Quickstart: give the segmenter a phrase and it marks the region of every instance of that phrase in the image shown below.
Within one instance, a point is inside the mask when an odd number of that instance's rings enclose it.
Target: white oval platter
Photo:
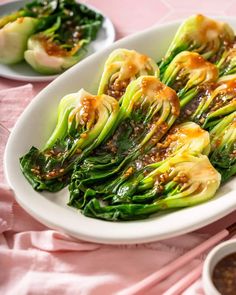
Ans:
[[[158,25],[147,30],[125,38],[113,44],[107,48],[87,58],[61,75],[37,95],[26,109],[17,122],[9,138],[6,148],[4,162],[5,173],[10,186],[13,190],[17,200],[27,212],[49,227],[60,230],[78,238],[95,242],[117,244],[148,242],[172,237],[195,230],[221,218],[236,209],[236,182],[234,178],[220,189],[215,198],[203,204],[166,214],[157,215],[145,220],[125,222],[109,222],[85,217],[78,211],[67,206],[68,194],[67,188],[57,193],[42,193],[34,191],[22,174],[19,165],[19,157],[26,153],[32,145],[40,148],[51,133],[55,124],[58,103],[65,94],[77,91],[82,87],[88,91],[96,93],[98,82],[101,76],[104,63],[110,52],[117,48],[123,48],[134,49],[151,57],[158,60],[162,57],[181,22],[177,21],[169,24]],[[232,27],[236,30],[236,19],[224,18]]]

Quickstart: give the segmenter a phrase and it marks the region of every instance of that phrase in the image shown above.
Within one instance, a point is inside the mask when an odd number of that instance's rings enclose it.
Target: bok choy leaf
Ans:
[[[119,105],[115,99],[107,95],[95,96],[88,93],[82,89],[77,93],[70,94],[66,96],[61,100],[58,111],[58,120],[54,131],[42,150],[32,147],[29,152],[20,159],[21,169],[28,180],[36,190],[58,191],[68,183],[68,176],[75,163],[80,161],[108,137],[117,119],[119,112]]]

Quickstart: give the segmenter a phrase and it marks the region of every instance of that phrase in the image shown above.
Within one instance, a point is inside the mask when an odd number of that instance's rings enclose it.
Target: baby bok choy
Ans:
[[[20,158],[20,163],[23,173],[35,190],[39,190],[58,191],[67,184],[69,174],[74,164],[80,161],[102,142],[108,137],[117,119],[119,112],[119,106],[117,101],[113,98],[107,95],[95,96],[90,94],[82,89],[79,92],[70,94],[64,97],[59,104],[57,124],[53,133],[42,150],[32,147],[27,154]]]
[[[124,93],[129,83],[134,80],[140,76],[151,75],[159,77],[159,70],[157,65],[154,60],[145,55],[139,53],[134,50],[122,49],[115,49],[109,56],[105,64],[104,70],[102,76],[99,87],[98,94],[107,94],[114,97],[119,100]]]
[[[15,21],[7,23],[4,27],[0,29],[0,63],[7,64],[13,64],[19,62],[24,59],[24,52],[27,47],[27,40],[37,29],[39,22],[36,18],[28,17],[19,17]]]
[[[86,52],[86,45],[96,38],[98,32],[102,25],[103,20],[103,16],[97,13],[85,6],[74,1],[63,1],[59,1],[55,16],[54,23],[46,29],[30,37],[28,43],[28,47],[24,55],[26,61],[38,72],[44,74],[57,74],[67,69],[79,61],[83,57]]]
[[[135,190],[130,191],[130,184],[123,184],[121,189],[117,194],[126,194],[126,202],[114,205],[109,205],[106,201],[94,198],[88,202],[82,211],[86,216],[113,221],[122,220],[132,220],[146,218],[155,213],[165,210],[192,206],[208,200],[213,197],[220,184],[221,177],[211,164],[207,156],[199,154],[193,155],[186,152],[180,153],[175,156],[170,158],[156,168],[148,166],[131,180],[135,183]]]
[[[13,64],[22,61],[24,58],[24,52],[27,48],[27,41],[29,37],[39,31],[44,30],[49,27],[54,23],[56,19],[58,14],[60,14],[66,2],[70,2],[72,1],[56,0],[51,1],[47,0],[42,1],[33,1],[28,3],[17,11],[15,11],[7,15],[2,16],[0,19],[0,63]]]
[[[236,174],[236,111],[235,111],[229,115],[224,117],[210,132],[211,144],[211,149],[210,160],[213,165],[221,174],[222,178],[222,182],[226,181],[232,176]]]
[[[188,103],[198,92],[197,86],[198,86],[204,83],[215,82],[218,78],[218,70],[216,66],[211,63],[207,61],[199,54],[194,52],[185,51],[178,54],[172,61],[168,66],[165,71],[162,78],[162,82],[171,87],[176,91],[180,99],[181,108]]]
[[[220,78],[217,83],[215,87],[206,88],[202,93],[200,90],[200,95],[198,99],[199,102],[197,107],[194,111],[191,116],[191,120],[193,120],[199,124],[205,129],[210,129],[216,124],[225,116],[235,111],[236,111],[236,75],[231,75]]]
[[[84,191],[90,184],[97,183],[101,183],[105,185],[133,160],[150,150],[163,137],[179,115],[179,101],[175,91],[163,84],[155,76],[142,76],[129,84],[123,97],[119,115],[113,136],[104,144],[96,149],[92,154],[83,161],[82,165],[77,165],[74,170],[69,188],[71,193],[70,204],[71,206],[74,200],[80,198],[80,194],[84,195]],[[131,171],[126,173],[133,173]]]
[[[226,23],[214,20],[202,15],[194,15],[189,18],[180,26],[165,55],[163,59],[160,64],[160,71],[162,75],[168,65],[176,55],[182,51],[192,51],[196,52],[200,54],[206,59],[216,59],[216,56],[222,54],[225,48],[227,48],[234,40],[234,33],[231,27]]]

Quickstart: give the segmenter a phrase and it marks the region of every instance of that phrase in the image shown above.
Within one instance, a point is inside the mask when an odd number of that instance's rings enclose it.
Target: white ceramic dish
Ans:
[[[19,63],[14,65],[8,65],[0,64],[0,77],[3,77],[15,80],[24,81],[30,81],[34,82],[41,81],[51,81],[59,75],[45,75],[38,73],[31,68],[25,61]],[[115,30],[113,25],[109,18],[104,16],[104,21],[102,27],[99,32],[97,38],[89,45],[88,50],[86,57],[96,52],[105,48],[114,42],[115,38]],[[17,10],[28,2],[32,2],[32,0],[25,0],[21,1],[17,1],[4,4],[0,6],[0,17],[9,13]],[[97,9],[86,4],[87,6],[100,13]]]
[[[221,295],[217,289],[215,287],[212,281],[212,277],[213,271],[217,263],[223,258],[233,253],[235,253],[236,249],[236,239],[228,241],[227,241],[220,244],[211,251],[210,252],[207,257],[204,263],[203,270],[203,282],[204,290],[206,295]]]
[[[67,189],[55,194],[47,193],[40,193],[33,190],[20,171],[19,162],[19,157],[26,153],[32,145],[41,147],[52,131],[56,120],[56,109],[61,98],[66,94],[76,91],[82,87],[95,94],[105,61],[111,51],[117,48],[125,48],[137,50],[148,55],[156,60],[161,59],[181,22],[175,22],[169,24],[159,25],[145,31],[123,39],[115,43],[108,48],[87,58],[56,79],[39,94],[34,99],[27,108],[14,127],[6,147],[4,167],[7,179],[16,196],[17,201],[34,217],[50,227],[59,229],[75,237],[96,242],[119,244],[124,243],[137,243],[153,241],[171,237],[195,230],[212,222],[226,215],[236,209],[236,183],[234,179],[221,188],[216,197],[210,201],[191,208],[187,208],[170,213],[152,217],[145,220],[126,222],[109,222],[85,217],[77,211],[67,206],[68,194]],[[236,29],[236,20],[228,18],[226,20]]]

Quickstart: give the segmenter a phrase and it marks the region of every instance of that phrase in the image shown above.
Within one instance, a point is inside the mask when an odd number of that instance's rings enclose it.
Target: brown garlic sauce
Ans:
[[[68,20],[61,24],[61,28],[62,32],[66,31],[69,36],[66,41],[68,48],[63,48],[58,40],[52,40],[52,38],[39,33],[38,38],[45,51],[46,51],[48,55],[52,56],[61,57],[65,57],[73,55],[80,47],[79,42],[82,38],[82,33],[80,32],[80,28],[76,24],[76,23],[70,20]]]
[[[217,263],[213,271],[212,279],[213,283],[218,291],[223,295],[235,295],[236,293],[236,252],[226,256]]]
[[[105,94],[106,94],[113,97],[118,100],[122,97],[125,92],[127,87],[130,82],[129,78],[128,80],[118,81],[116,81],[112,83],[110,82],[106,90],[105,89]]]

